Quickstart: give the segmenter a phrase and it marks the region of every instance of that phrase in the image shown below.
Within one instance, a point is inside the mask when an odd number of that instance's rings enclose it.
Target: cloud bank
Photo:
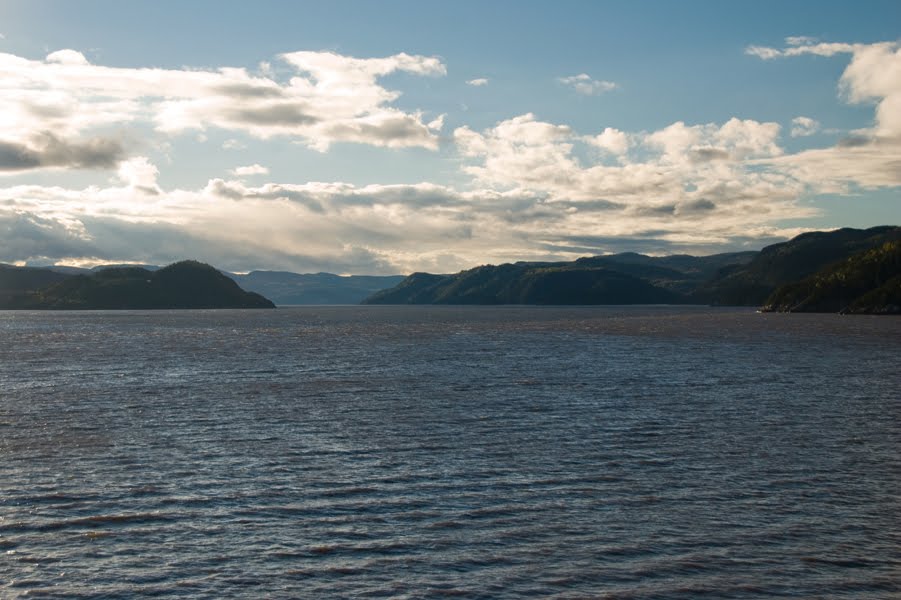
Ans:
[[[0,52],[0,173],[49,168],[112,168],[125,152],[122,141],[109,131],[133,124],[147,124],[166,136],[213,128],[245,134],[262,139],[283,135],[322,152],[338,141],[385,147],[411,147],[438,148],[437,121],[425,122],[422,112],[407,112],[391,105],[401,94],[381,86],[379,78],[401,71],[420,76],[443,76],[447,70],[438,58],[400,54],[387,57],[362,59],[326,52],[296,52],[279,55],[278,59],[295,73],[286,81],[279,81],[265,72],[254,74],[243,68],[223,67],[213,70],[105,67],[91,64],[81,52],[69,49],[49,53],[44,60],[32,60]]]
[[[281,80],[270,63],[255,72],[232,68],[210,70],[132,69],[97,66],[74,50],[55,51],[39,62],[0,53],[0,174],[12,175],[52,169],[95,169],[107,171],[102,182],[84,187],[30,183],[0,187],[0,260],[11,262],[85,262],[130,261],[161,264],[191,256],[235,271],[258,268],[363,273],[449,272],[487,262],[565,259],[620,250],[705,253],[760,246],[798,233],[804,229],[784,223],[817,215],[807,199],[820,194],[901,186],[901,52],[897,43],[863,44],[825,43],[801,36],[788,39],[784,48],[748,47],[747,54],[765,60],[816,60],[842,56],[848,63],[838,83],[838,95],[847,102],[873,107],[872,125],[852,132],[834,144],[791,153],[783,144],[787,137],[825,139],[815,114],[780,123],[736,117],[701,124],[678,121],[651,131],[628,131],[604,123],[585,131],[529,113],[507,116],[488,126],[459,125],[445,135],[446,162],[459,170],[458,185],[280,181],[252,159],[227,165],[199,186],[161,186],[160,167],[133,148],[122,124],[144,124],[165,138],[217,129],[227,136],[282,137],[324,152],[340,141],[383,147],[437,148],[445,117],[398,108],[398,93],[379,82],[386,75],[443,76],[447,69],[438,58],[403,54],[380,58],[355,58],[327,52],[293,52],[276,58],[292,75]],[[614,88],[583,74],[560,81],[580,93],[600,93]],[[245,148],[248,138],[229,137],[220,145],[232,159]]]

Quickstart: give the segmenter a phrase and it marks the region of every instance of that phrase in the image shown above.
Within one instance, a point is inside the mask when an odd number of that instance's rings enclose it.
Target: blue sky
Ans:
[[[253,2],[58,2],[10,0],[0,7],[0,212],[0,263],[169,262],[190,256],[231,270],[270,269],[364,273],[448,272],[489,262],[568,259],[629,249],[658,254],[685,252],[700,254],[759,247],[810,229],[901,223],[901,5],[897,2],[586,2]]]

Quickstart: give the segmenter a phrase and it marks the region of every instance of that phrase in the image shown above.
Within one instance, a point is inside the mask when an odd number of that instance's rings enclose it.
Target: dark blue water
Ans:
[[[0,598],[127,598],[142,596],[206,598],[370,597],[561,598],[891,598],[901,594],[901,318],[762,314],[741,310],[684,308],[312,307],[261,311],[30,313],[0,312]]]

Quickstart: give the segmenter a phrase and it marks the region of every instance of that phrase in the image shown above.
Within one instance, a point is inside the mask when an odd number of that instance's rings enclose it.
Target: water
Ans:
[[[310,307],[269,311],[0,313],[0,597],[111,598],[144,596],[206,598],[320,597],[477,598],[760,598],[891,598],[901,593],[901,318],[762,314],[744,310],[684,308],[384,307]]]

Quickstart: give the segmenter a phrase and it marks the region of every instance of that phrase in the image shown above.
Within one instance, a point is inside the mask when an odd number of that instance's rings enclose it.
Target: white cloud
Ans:
[[[800,46],[811,45],[817,42],[819,40],[817,38],[808,36],[790,36],[785,38],[785,43],[790,46]]]
[[[866,189],[901,186],[901,97],[901,43],[893,42],[866,44],[832,43],[827,44],[805,41],[783,50],[773,50],[773,57],[787,57],[808,54],[831,56],[838,53],[851,53],[851,59],[840,80],[840,87],[845,98],[852,103],[875,103],[875,117],[873,127],[855,132],[854,136],[841,140],[833,147],[813,149],[770,160],[768,164],[792,176],[815,191],[837,193],[845,192],[851,184]],[[819,124],[796,121],[793,134],[806,132]]]
[[[469,80],[466,83],[471,86],[479,87],[488,85],[490,79],[484,78],[479,78],[475,79]]]
[[[617,129],[607,127],[599,134],[595,136],[586,138],[585,141],[590,144],[616,155],[621,155],[626,153],[631,145],[627,134]]]
[[[542,186],[571,171],[573,167],[571,136],[572,132],[569,127],[540,122],[530,113],[502,122],[492,129],[480,134],[464,126],[454,131],[454,139],[461,153],[465,156],[482,159],[482,165],[469,165],[464,170],[484,182],[503,185],[517,185],[528,188],[533,184]]]
[[[619,179],[618,198],[568,199],[561,186],[552,190],[477,188],[465,192],[433,184],[357,186],[341,182],[269,183],[253,186],[238,180],[212,179],[200,189],[158,189],[154,166],[141,157],[120,165],[120,178],[126,185],[77,189],[31,185],[0,189],[0,254],[6,259],[78,262],[127,261],[162,264],[190,256],[234,271],[261,268],[369,273],[394,273],[421,270],[447,272],[491,261],[571,259],[585,254],[630,248],[639,240],[644,251],[711,251],[731,247],[735,240],[786,235],[766,221],[800,213],[775,200],[763,206],[759,199],[768,195],[766,190],[749,192],[745,181],[734,182],[730,192],[711,189],[694,197],[637,201],[636,183],[650,174],[644,169],[607,172],[611,183]],[[500,137],[522,135],[529,147],[565,143],[570,130],[525,119],[494,132]],[[734,193],[734,206],[719,206],[719,197]],[[586,183],[600,189],[601,181],[587,181],[598,173],[585,175]],[[748,227],[759,216],[761,225]]]
[[[444,125],[446,114],[441,114],[427,124],[428,129],[437,132],[441,131]]]
[[[596,136],[579,136],[568,127],[541,122],[530,114],[505,121],[481,133],[463,127],[454,132],[461,154],[471,159],[465,170],[486,184],[519,193],[530,193],[546,199],[548,205],[566,205],[570,211],[603,206],[607,215],[621,225],[630,221],[636,227],[639,217],[663,230],[690,232],[701,222],[712,231],[745,218],[740,215],[756,214],[761,222],[809,214],[809,210],[794,203],[803,186],[786,174],[762,170],[756,165],[759,160],[779,156],[783,151],[778,144],[779,124],[733,119],[721,124],[687,125],[681,121],[655,132],[630,134],[608,128]],[[583,143],[616,153],[620,164],[611,165],[579,159],[578,145]]]
[[[153,194],[158,194],[157,178],[159,174],[158,168],[150,162],[148,158],[141,156],[127,160],[120,163],[118,169],[118,178],[132,188]]]
[[[897,44],[821,46],[816,40],[789,39],[786,49],[761,49],[761,57],[851,52],[840,85],[845,100],[874,105],[873,126],[834,146],[787,154],[780,145],[780,125],[738,117],[715,123],[675,122],[653,131],[623,131],[603,124],[588,132],[545,121],[530,113],[505,119],[488,128],[458,127],[451,133],[463,170],[473,178],[460,189],[423,182],[410,185],[355,185],[339,182],[259,182],[241,177],[266,174],[258,164],[236,168],[230,176],[187,189],[163,189],[157,167],[143,156],[128,158],[126,139],[109,132],[121,123],[152,124],[165,134],[218,127],[233,132],[222,148],[240,149],[246,136],[288,136],[317,149],[342,140],[382,145],[434,147],[445,119],[396,107],[399,92],[381,86],[378,77],[400,71],[421,75],[443,75],[445,66],[435,59],[402,55],[380,59],[358,59],[327,53],[295,53],[281,58],[296,74],[288,82],[236,68],[207,71],[108,68],[89,64],[68,53],[40,62],[0,53],[0,169],[17,174],[26,169],[67,167],[118,169],[111,182],[79,189],[45,185],[0,186],[0,260],[100,260],[162,263],[191,256],[230,269],[273,268],[351,272],[451,271],[487,262],[561,259],[613,250],[706,253],[797,234],[799,229],[780,227],[782,221],[813,216],[815,209],[800,200],[812,194],[901,185],[901,60]],[[797,117],[790,128],[812,131],[819,125],[809,117]]]
[[[46,56],[46,63],[55,63],[65,65],[88,65],[89,63],[85,56],[80,52],[69,49],[64,49],[51,53]]]
[[[247,148],[245,143],[233,138],[231,138],[224,141],[221,147],[226,150],[238,150]]]
[[[584,95],[599,95],[616,89],[620,86],[614,82],[602,80],[594,80],[588,75],[584,73],[573,76],[559,78],[558,81],[573,88],[577,92]]]
[[[800,45],[781,50],[769,48],[750,47],[745,51],[763,58],[786,57],[810,54],[829,56],[839,53],[850,53],[852,57],[840,80],[840,85],[851,103],[875,102],[877,106],[876,115],[877,123],[873,133],[884,137],[901,135],[901,92],[901,42],[885,42],[872,44],[824,43]]]
[[[237,167],[231,170],[231,173],[236,176],[242,177],[244,176],[265,175],[269,173],[269,168],[254,163],[253,165]]]
[[[833,147],[806,150],[798,153],[768,160],[769,166],[789,175],[806,186],[812,193],[823,193],[842,194],[848,193],[851,186],[869,190],[901,186],[901,145],[895,142],[878,140],[870,141],[864,138],[852,138]]]
[[[43,62],[0,52],[0,142],[14,145],[27,154],[41,151],[38,147],[48,132],[68,146],[85,145],[95,131],[132,124],[152,124],[158,132],[169,135],[212,128],[240,132],[259,138],[286,135],[322,152],[335,142],[351,142],[390,147],[412,147],[438,148],[438,133],[429,124],[440,125],[440,119],[424,122],[422,112],[407,112],[391,105],[401,94],[379,85],[378,78],[399,71],[428,76],[443,76],[447,70],[438,58],[400,54],[383,58],[360,59],[327,52],[293,52],[278,57],[297,72],[284,84],[266,74],[252,75],[246,69],[223,67],[216,70],[187,70],[108,67],[90,64],[82,53],[67,49],[50,53]],[[54,160],[50,166],[39,160],[17,161],[35,168],[66,165]]]
[[[776,156],[783,152],[777,143],[780,127],[775,123],[761,123],[756,121],[733,118],[720,126],[711,124],[688,126],[680,121],[645,137],[644,141],[645,145],[662,150],[661,161],[675,164],[700,163],[718,160],[739,161],[749,158]]]
[[[816,134],[820,129],[820,123],[814,119],[804,116],[800,116],[792,119],[791,137],[807,137]]]
[[[901,136],[901,43],[883,43],[856,47],[852,59],[841,78],[841,84],[851,102],[855,103],[876,102],[876,125],[873,132],[874,136],[895,138]]]
[[[769,47],[756,46],[752,45],[745,48],[745,54],[751,55],[766,60],[773,59],[782,56],[782,52],[776,49]]]
[[[790,47],[781,50],[776,48],[752,45],[745,48],[745,53],[766,60],[784,57],[798,56],[808,54],[827,57],[842,53],[852,53],[863,45],[858,44],[836,43],[815,43],[814,39],[801,36],[785,38]]]

